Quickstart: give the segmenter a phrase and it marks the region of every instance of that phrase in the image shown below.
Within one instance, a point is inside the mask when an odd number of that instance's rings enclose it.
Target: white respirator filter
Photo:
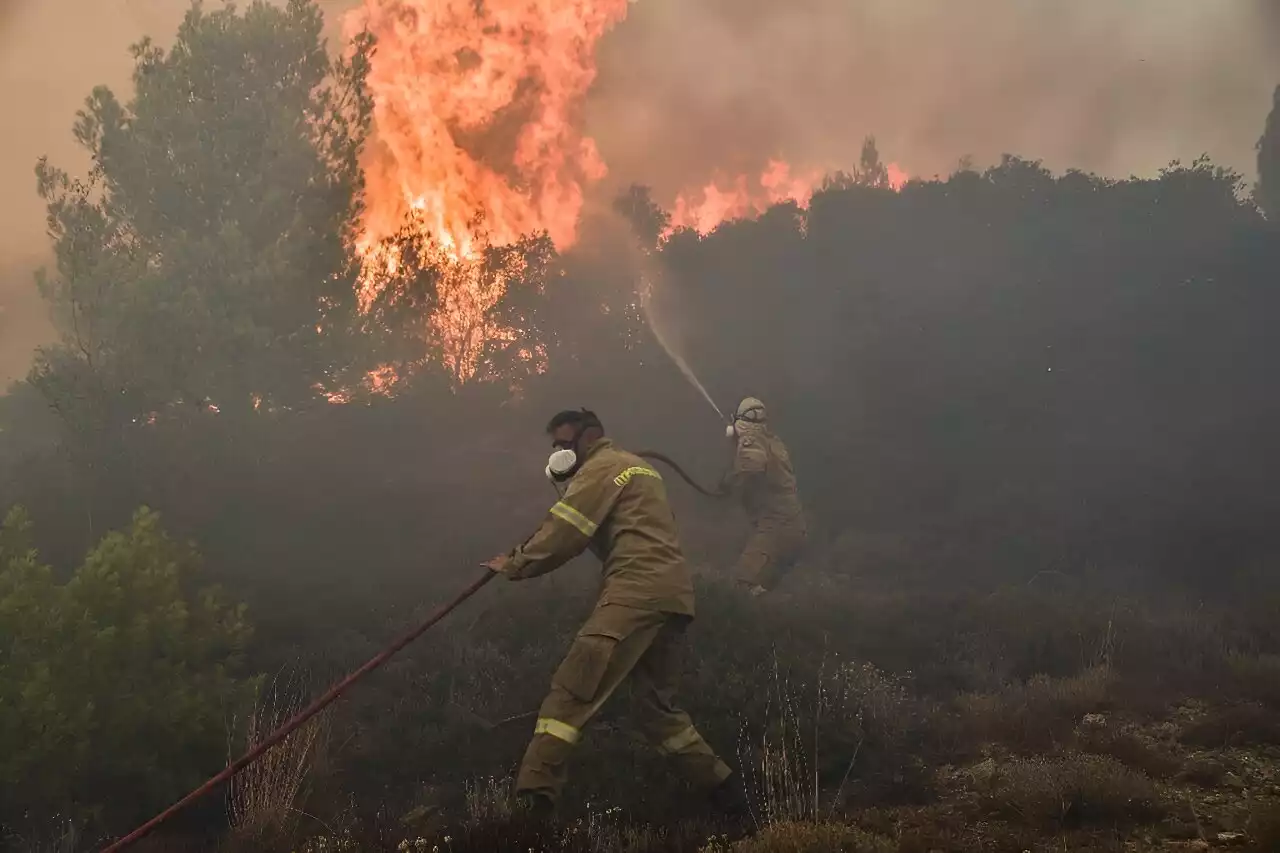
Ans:
[[[558,449],[550,454],[545,472],[546,476],[553,481],[561,480],[570,475],[577,463],[577,459],[575,451],[571,449]]]
[[[726,426],[725,432],[726,438],[734,438],[736,433],[735,425],[731,423]]]

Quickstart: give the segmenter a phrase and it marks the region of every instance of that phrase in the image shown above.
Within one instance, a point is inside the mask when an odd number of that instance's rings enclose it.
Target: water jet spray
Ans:
[[[698,390],[722,421],[729,421],[686,361],[673,347],[662,333],[660,324],[656,322],[652,307],[652,285],[648,275],[642,274],[641,279],[640,296],[641,306],[649,326],[658,342],[694,388]]]

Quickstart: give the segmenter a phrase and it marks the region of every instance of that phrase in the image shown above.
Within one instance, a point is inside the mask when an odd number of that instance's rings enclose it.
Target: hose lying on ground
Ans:
[[[494,572],[486,571],[449,602],[436,610],[423,623],[404,635],[358,669],[351,673],[243,755],[189,794],[129,834],[105,848],[101,853],[114,853],[132,845],[187,806],[254,762],[298,728],[333,702],[359,679],[381,666],[395,654],[415,640],[474,594],[494,577]]]
[[[704,487],[698,483],[679,465],[664,454],[654,451],[640,451],[637,455],[643,458],[661,462],[673,469],[683,480],[695,490],[706,496],[716,498],[726,497],[726,493],[722,490],[712,490]]]

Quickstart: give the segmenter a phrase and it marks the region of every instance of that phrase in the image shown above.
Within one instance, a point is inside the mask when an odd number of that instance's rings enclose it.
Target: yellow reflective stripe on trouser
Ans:
[[[598,529],[598,525],[569,505],[561,501],[552,506],[550,513],[570,524],[588,537],[593,536]]]
[[[684,730],[664,740],[659,748],[665,753],[678,753],[701,741],[702,737],[692,725]]]
[[[577,744],[581,734],[579,730],[560,721],[549,718],[538,718],[535,727],[535,734],[546,734],[571,744]]]

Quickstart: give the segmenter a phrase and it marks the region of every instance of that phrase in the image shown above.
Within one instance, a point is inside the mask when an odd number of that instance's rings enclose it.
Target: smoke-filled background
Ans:
[[[1270,0],[1221,4],[1179,0],[1057,2],[1053,0],[975,0],[942,4],[913,0],[797,0],[785,4],[753,0],[642,0],[602,47],[599,95],[592,102],[590,125],[614,169],[672,191],[716,168],[757,165],[770,154],[824,166],[846,166],[854,142],[874,132],[884,152],[914,175],[946,174],[963,155],[987,164],[1006,152],[1043,159],[1052,168],[1072,166],[1117,176],[1149,173],[1176,158],[1190,159],[1204,152],[1239,169],[1252,170],[1257,111],[1266,104],[1280,63],[1280,5]]]
[[[81,174],[88,168],[87,158],[71,134],[75,115],[94,86],[106,85],[123,94],[127,89],[134,64],[128,48],[147,35],[166,45],[189,6],[182,0],[0,0],[0,85],[8,118],[0,139],[0,253],[0,383],[22,376],[29,364],[31,348],[51,335],[33,280],[34,271],[48,260],[44,205],[36,195],[34,169],[38,158],[47,154],[51,161]],[[347,3],[321,0],[325,11],[339,11]]]
[[[1194,0],[1085,0],[973,0],[945,5],[921,0],[797,0],[784,4],[753,0],[639,0],[599,47],[599,76],[587,105],[586,124],[610,170],[609,189],[634,180],[652,185],[660,202],[721,175],[757,171],[773,156],[810,169],[848,167],[864,135],[876,134],[882,152],[913,175],[947,174],[963,156],[982,166],[1007,151],[1041,159],[1052,168],[1076,167],[1116,176],[1151,173],[1176,158],[1190,160],[1203,153],[1252,177],[1259,122],[1280,72],[1280,3],[1270,0],[1211,3]],[[31,272],[46,259],[42,202],[35,196],[32,166],[43,153],[62,166],[86,166],[69,132],[74,113],[94,85],[126,86],[131,63],[127,46],[148,33],[164,43],[187,8],[181,0],[5,0],[0,12],[0,83],[10,119],[0,151],[0,380],[22,375],[32,346],[48,336]],[[321,2],[336,37],[338,14],[355,5],[347,0]]]
[[[547,416],[565,407],[594,407],[621,448],[660,450],[711,486],[733,456],[719,409],[758,395],[792,457],[810,543],[774,591],[749,596],[749,501],[711,500],[660,465],[699,602],[682,700],[701,734],[753,780],[759,835],[711,842],[705,807],[609,705],[574,760],[558,851],[776,853],[780,850],[1033,851],[1280,850],[1280,491],[1280,396],[1274,394],[1280,308],[1280,19],[1274,2],[865,0],[575,0],[268,0],[226,9],[174,0],[26,1],[5,5],[0,48],[9,132],[1,137],[4,374],[21,376],[34,342],[63,335],[0,400],[0,851],[99,849],[199,783],[478,574],[478,562],[523,541],[555,499],[544,477]],[[163,850],[552,849],[507,818],[506,783],[552,673],[599,593],[600,568],[588,557],[531,584],[494,583],[216,795],[161,829]],[[76,107],[100,84],[80,130],[101,171],[101,194],[78,194],[88,157],[71,136]],[[60,264],[40,300],[30,274],[56,250]],[[31,168],[42,153],[50,237]],[[127,51],[145,33],[166,50]]]

